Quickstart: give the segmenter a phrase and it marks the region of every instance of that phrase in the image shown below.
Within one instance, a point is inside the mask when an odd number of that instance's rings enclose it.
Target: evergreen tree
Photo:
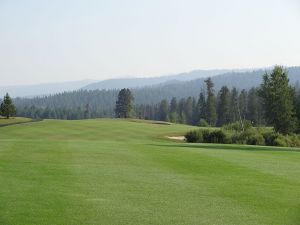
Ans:
[[[168,121],[168,115],[169,111],[168,102],[165,98],[164,100],[162,100],[159,106],[159,120],[162,121]]]
[[[193,97],[192,100],[192,107],[193,111],[192,118],[192,125],[197,125],[199,122],[199,114],[197,106],[197,102],[195,97]]]
[[[169,121],[173,123],[175,123],[179,122],[179,117],[177,112],[170,112],[169,117]]]
[[[85,106],[84,115],[84,119],[89,119],[90,117],[90,108],[89,104],[86,104]]]
[[[184,111],[186,118],[186,123],[189,124],[193,124],[193,101],[192,97],[188,97],[185,103],[184,110]]]
[[[206,119],[206,104],[205,95],[203,91],[204,90],[202,90],[199,96],[198,102],[197,105],[197,109],[199,117],[198,116],[198,121],[199,123],[201,119],[207,120]]]
[[[178,104],[177,106],[177,101],[176,97],[174,97],[171,99],[170,106],[170,112],[177,112]]]
[[[12,100],[8,93],[4,96],[3,102],[1,104],[0,109],[1,115],[7,118],[8,120],[10,116],[14,116],[16,113],[16,109],[15,105],[14,105]]]
[[[247,117],[246,115],[247,120],[251,121],[254,125],[258,124],[259,120],[259,116],[258,111],[259,104],[258,100],[257,91],[255,88],[251,88],[248,93],[248,95],[247,100],[248,98],[247,105]]]
[[[289,85],[289,81],[287,71],[280,66],[275,66],[271,74],[266,73],[263,77],[263,82],[260,89],[259,93],[262,98],[265,111],[265,117],[270,125],[273,125],[275,130],[280,133],[287,134],[295,131],[297,125],[297,121],[294,102],[293,95],[294,97],[294,92],[293,88]]]
[[[296,100],[295,98],[296,110],[296,114],[298,122],[298,126],[297,131],[299,134],[300,130],[300,89],[299,91],[298,87],[295,88],[297,88],[295,92],[295,96]]]
[[[186,123],[186,118],[185,109],[186,101],[183,97],[182,99],[180,99],[178,106],[178,111],[179,117],[178,119],[180,123]]]
[[[178,112],[178,106],[176,97],[174,97],[171,99],[170,106],[170,113],[169,118],[170,122],[174,123],[178,122],[178,115],[177,110]]]
[[[132,105],[133,97],[129,89],[125,89],[125,88],[121,90],[120,91],[118,95],[118,100],[116,101],[115,114],[117,118],[128,118],[131,116],[132,108],[133,108]]]
[[[243,89],[240,93],[238,101],[239,105],[239,108],[242,120],[243,119],[245,119],[247,112],[247,93],[245,89]]]
[[[238,92],[236,88],[233,88],[231,92],[231,98],[230,115],[230,122],[235,122],[239,120],[238,101]]]
[[[215,126],[217,118],[216,105],[216,98],[214,94],[214,88],[213,90],[214,85],[211,79],[212,78],[209,78],[205,80],[206,85],[207,89],[207,93],[206,108],[206,119],[208,123],[212,126]]]
[[[146,110],[144,105],[142,103],[139,107],[138,106],[136,110],[138,113],[137,114],[139,119],[145,119]]]
[[[217,125],[220,126],[230,123],[230,96],[230,92],[227,86],[223,86],[220,91],[219,93],[218,110],[217,108],[218,114],[218,118]]]

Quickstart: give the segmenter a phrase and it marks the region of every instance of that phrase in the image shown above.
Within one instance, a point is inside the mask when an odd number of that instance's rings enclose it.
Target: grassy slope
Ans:
[[[11,225],[41,224],[45,225],[114,224],[230,224],[300,224],[300,152],[280,149],[270,150],[270,148],[214,145],[197,145],[177,143],[162,139],[167,134],[179,134],[191,129],[187,126],[175,125],[159,125],[113,120],[57,121],[47,120],[40,122],[4,127],[0,128],[0,224]]]
[[[0,120],[0,126],[14,124],[23,123],[32,121],[33,120],[29,118],[19,117],[12,117],[8,119],[1,117]]]

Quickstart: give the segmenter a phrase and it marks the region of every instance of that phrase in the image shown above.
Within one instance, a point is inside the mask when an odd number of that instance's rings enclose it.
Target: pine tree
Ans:
[[[298,126],[297,131],[299,134],[300,130],[300,92],[299,87],[296,87],[295,96],[296,112],[297,119],[298,121]]]
[[[231,99],[230,116],[230,122],[235,122],[239,120],[239,113],[238,106],[239,108],[238,101],[238,92],[236,88],[233,88],[231,91]]]
[[[197,108],[198,114],[199,116],[198,121],[199,123],[201,119],[207,120],[206,119],[206,104],[205,95],[203,91],[202,90],[199,96],[199,99],[197,104]]]
[[[245,89],[243,89],[240,93],[238,101],[239,105],[239,108],[242,120],[243,119],[245,119],[247,112],[247,93]]]
[[[169,112],[168,101],[165,99],[161,101],[159,107],[159,120],[162,121],[167,121],[169,120],[168,116]]]
[[[6,117],[8,120],[10,116],[14,116],[16,113],[16,108],[14,104],[13,103],[13,102],[8,93],[4,96],[4,99],[2,103],[1,104],[0,109],[1,115]]]
[[[293,88],[289,85],[289,81],[287,71],[280,66],[275,66],[271,74],[266,73],[263,77],[263,82],[260,89],[259,93],[262,98],[265,111],[265,117],[270,125],[273,125],[275,130],[283,134],[287,134],[295,131],[297,125],[297,121],[295,108],[294,101],[294,92]]]
[[[170,112],[177,112],[178,104],[177,106],[177,101],[176,97],[174,97],[171,99],[170,106]]]
[[[227,86],[223,86],[220,91],[219,94],[218,110],[218,118],[217,125],[220,126],[227,124],[230,122],[230,92]]]
[[[197,125],[199,122],[199,114],[197,106],[197,102],[195,97],[193,97],[192,100],[193,104],[192,102],[192,111],[193,109],[192,118],[192,125]]]
[[[186,101],[183,97],[182,100],[181,98],[178,104],[178,111],[179,117],[178,119],[180,123],[186,123],[186,118],[185,109]]]
[[[214,94],[214,88],[213,90],[214,85],[211,79],[212,78],[209,78],[205,80],[205,81],[207,88],[207,92],[206,109],[206,119],[208,123],[212,126],[215,126],[217,118],[216,105],[216,98]]]
[[[115,112],[115,116],[118,118],[128,118],[131,116],[132,108],[133,108],[132,105],[133,97],[129,89],[125,89],[125,88],[121,90],[120,91],[118,95],[118,99],[116,102]]]
[[[185,103],[184,110],[186,118],[187,125],[188,124],[192,124],[193,122],[193,101],[192,97],[188,97]]]
[[[176,97],[174,97],[171,99],[170,106],[170,113],[169,118],[170,122],[174,123],[178,122],[178,115],[177,110],[178,112],[178,106]]]
[[[246,118],[251,121],[254,125],[258,124],[259,120],[258,115],[259,117],[258,110],[259,104],[258,100],[257,91],[255,88],[251,88],[248,92],[248,95],[247,100],[248,98],[247,105],[247,114]]]
[[[89,104],[86,104],[85,106],[84,115],[84,119],[89,119],[90,117],[90,108]]]

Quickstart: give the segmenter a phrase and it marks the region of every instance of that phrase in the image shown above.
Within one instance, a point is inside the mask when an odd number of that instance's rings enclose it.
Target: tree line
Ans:
[[[159,104],[144,104],[136,105],[134,109],[137,117],[142,119],[159,120],[177,123],[183,123],[193,125],[199,125],[220,126],[240,120],[249,120],[255,125],[265,125],[261,98],[259,97],[257,88],[252,88],[248,91],[244,89],[239,91],[235,88],[230,89],[226,86],[224,86],[216,93],[212,80],[209,78],[205,81],[206,85],[206,89],[202,89],[198,98],[192,97],[178,99],[174,96],[169,102],[167,99],[163,99]]]
[[[225,85],[216,90],[214,84],[213,79],[209,78],[204,81],[204,86],[198,85],[198,95],[190,96],[182,96],[178,97],[178,94],[171,97],[162,98],[164,95],[163,89],[165,86],[160,89],[150,87],[137,89],[107,90],[96,90],[92,91],[82,90],[61,93],[53,95],[31,98],[18,98],[14,99],[17,109],[17,116],[23,116],[37,119],[42,118],[49,119],[82,119],[111,117],[132,117],[151,120],[158,120],[204,126],[221,126],[238,121],[250,121],[254,126],[270,125],[284,123],[287,127],[281,130],[284,133],[297,130],[299,126],[300,116],[300,90],[299,85],[290,86],[287,73],[282,67],[276,66],[273,71],[264,75],[260,87],[254,87],[250,89],[239,90]],[[275,127],[279,131],[283,126],[279,125],[280,129]],[[177,90],[171,90],[175,93]]]
[[[205,79],[206,88],[202,89],[197,99],[194,97],[182,98],[178,101],[176,97],[173,97],[170,102],[166,98],[157,104],[147,105],[141,104],[134,107],[134,115],[141,119],[168,121],[176,123],[184,123],[192,125],[207,126],[223,126],[240,120],[242,128],[245,120],[250,121],[251,124],[256,126],[269,125],[274,127],[275,131],[285,134],[299,132],[300,110],[300,92],[294,87],[290,86],[287,72],[282,66],[276,66],[271,73],[264,74],[262,84],[257,88],[251,88],[248,92],[244,89],[240,92],[235,88],[230,89],[226,86],[222,86],[218,93],[215,93],[214,84],[211,78]],[[126,102],[127,110],[131,110],[131,102],[133,99],[129,89],[122,89],[119,93],[116,110],[116,116],[119,117],[121,110],[119,104],[121,99],[125,99],[125,95],[130,96]],[[125,118],[129,117],[132,113],[128,112],[122,114]]]

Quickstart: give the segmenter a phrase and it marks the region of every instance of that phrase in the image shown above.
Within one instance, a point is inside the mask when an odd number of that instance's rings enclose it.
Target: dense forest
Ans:
[[[200,115],[200,126],[208,125],[213,126],[221,126],[221,129],[199,129],[188,132],[185,137],[188,142],[205,143],[239,144],[258,145],[265,145],[287,147],[300,147],[300,116],[300,104],[299,89],[294,87],[289,84],[289,79],[286,70],[282,67],[276,66],[271,73],[267,73],[263,75],[261,85],[256,89],[251,89],[249,95],[240,93],[239,98],[240,101],[233,101],[234,91],[230,91],[227,86],[223,86],[219,92],[217,100],[214,95],[213,88],[213,84],[210,79],[206,80],[207,88],[207,96],[205,99],[200,93],[199,104],[201,110],[195,115]],[[231,119],[235,116],[233,112],[236,105],[237,111],[235,121]],[[254,127],[253,125],[267,125],[273,129],[267,127],[258,126]],[[244,99],[248,103],[244,107]],[[248,112],[248,120],[245,120]],[[254,94],[255,98],[249,97]],[[205,122],[201,123],[202,118]],[[251,101],[255,99],[258,101]]]
[[[228,123],[234,122],[241,119],[245,120],[249,120],[253,122],[253,124],[264,124],[263,111],[260,98],[258,96],[256,88],[253,88],[248,91],[245,90],[239,91],[235,88],[230,90],[227,86],[223,86],[219,92],[215,95],[213,89],[201,91],[198,98],[192,97],[178,99],[174,97],[169,101],[165,99],[157,104],[147,105],[141,104],[135,106],[135,111],[138,118],[144,119],[159,120],[180,123],[185,123],[193,125],[205,125],[206,122],[213,126],[221,126]]]
[[[183,82],[176,81],[158,85],[141,88],[131,89],[133,97],[133,107],[132,116],[143,119],[158,120],[197,125],[205,123],[215,126],[219,126],[239,120],[248,120],[257,125],[266,125],[262,103],[257,91],[263,75],[262,71],[253,73],[237,73],[228,77],[224,75],[212,77],[211,79],[198,79],[193,81]],[[81,119],[111,117],[115,117],[115,107],[119,90],[80,90],[39,97],[29,98],[15,98],[14,101],[17,108],[17,116],[22,116],[34,118],[70,119],[74,120]],[[295,76],[295,71],[288,69],[293,72],[289,75],[290,83],[295,87],[295,102],[300,103],[299,94],[299,84],[298,80],[300,76]],[[208,113],[208,108],[212,108],[212,112]],[[257,76],[260,81],[255,81]],[[249,85],[248,79],[252,80]],[[252,86],[253,80],[256,85]],[[232,85],[236,83],[236,87]]]
[[[72,119],[80,119],[108,117],[115,117],[115,105],[119,90],[97,90],[93,91],[79,90],[80,91],[67,92],[44,97],[28,98],[18,98],[14,99],[17,109],[17,115],[34,118]],[[158,120],[163,120],[182,123],[194,124],[198,124],[199,111],[201,107],[201,99],[206,97],[206,91],[205,87],[198,87],[198,97],[191,96],[183,97],[162,98],[163,94],[158,90],[153,88],[139,89],[132,90],[134,101],[134,116],[140,118]],[[222,110],[220,105],[222,101],[224,88],[227,90],[225,98],[226,103],[230,109],[230,121],[235,121],[238,109],[240,109],[241,115],[244,118],[253,120],[256,123],[262,123],[261,112],[259,101],[255,88],[248,90],[243,90],[239,91],[235,88],[230,89],[225,86],[216,95],[216,101],[218,104],[218,111]],[[161,98],[154,99],[152,95],[159,96],[161,94]],[[218,120],[218,124],[222,123]]]

